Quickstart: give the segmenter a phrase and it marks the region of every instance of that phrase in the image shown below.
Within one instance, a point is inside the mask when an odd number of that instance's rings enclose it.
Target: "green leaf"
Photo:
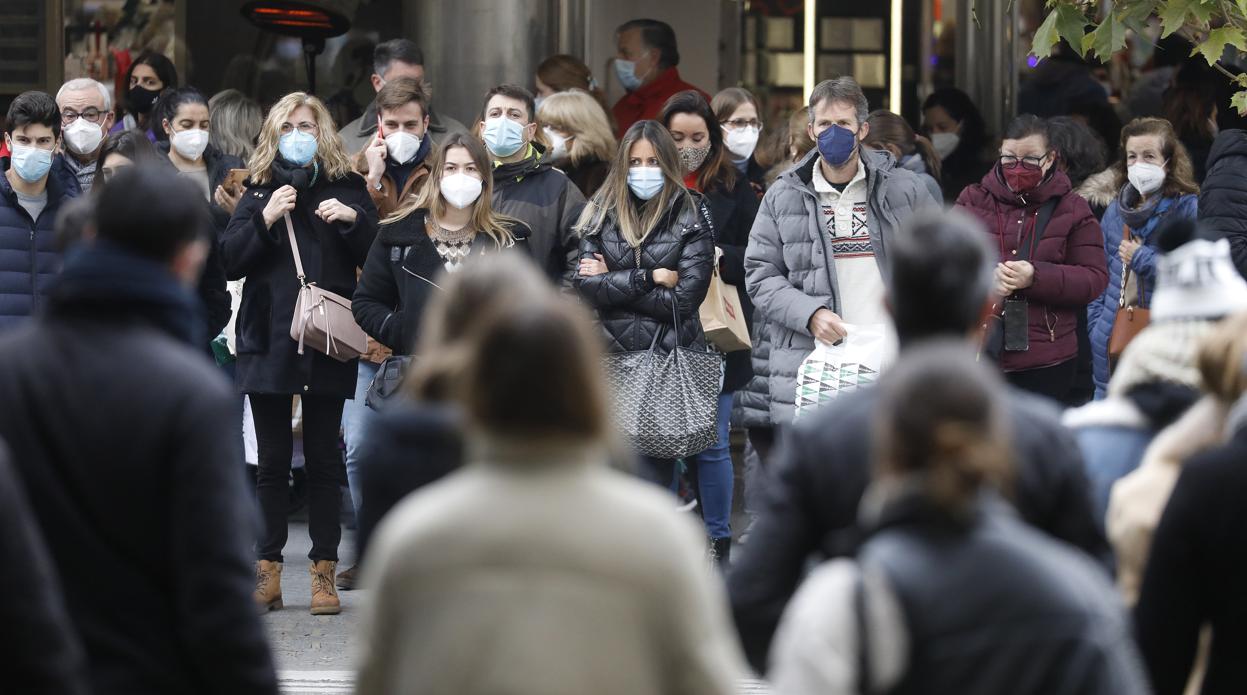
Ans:
[[[1054,8],[1052,14],[1057,15],[1056,23],[1058,34],[1082,55],[1086,56],[1083,44],[1085,33],[1085,28],[1088,24],[1085,14],[1078,8],[1072,5],[1062,4]]]
[[[1126,47],[1126,27],[1116,12],[1111,12],[1095,30],[1084,37],[1083,44],[1084,54],[1089,50],[1094,52],[1097,57],[1106,62],[1118,51]]]
[[[1159,8],[1158,15],[1162,24],[1161,38],[1167,37],[1183,27],[1186,21],[1190,6],[1195,0],[1169,0]]]
[[[1239,10],[1244,16],[1247,16],[1247,0],[1236,0],[1236,3]]]
[[[1189,11],[1201,25],[1208,25],[1215,13],[1219,14],[1220,9],[1218,0],[1193,0],[1189,6]]]
[[[1053,47],[1058,43],[1059,39],[1056,27],[1057,21],[1057,13],[1052,11],[1044,20],[1036,31],[1033,40],[1031,54],[1042,60],[1049,56]]]
[[[1247,50],[1247,37],[1241,29],[1231,26],[1223,26],[1209,32],[1208,37],[1194,48],[1191,55],[1202,55],[1210,66],[1220,59],[1227,44],[1233,46],[1239,50]]]
[[[1231,101],[1231,107],[1237,110],[1238,114],[1241,116],[1247,116],[1247,92],[1243,91],[1239,91],[1232,96]]]

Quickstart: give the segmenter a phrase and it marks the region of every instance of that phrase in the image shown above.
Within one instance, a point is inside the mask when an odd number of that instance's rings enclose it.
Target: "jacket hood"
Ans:
[[[1220,158],[1228,156],[1247,156],[1247,131],[1236,129],[1224,130],[1217,136],[1212,145],[1206,167],[1210,170]]]
[[[1120,188],[1117,184],[1117,173],[1115,168],[1111,167],[1087,178],[1076,192],[1094,207],[1107,208],[1118,196]]]
[[[820,154],[816,146],[792,167],[779,176],[779,180],[786,180],[793,185],[812,190],[813,167],[817,164]],[[859,164],[865,168],[867,180],[873,182],[873,177],[881,174],[890,172],[897,167],[891,154],[884,151],[861,147],[859,143]]]
[[[1026,207],[1064,196],[1072,190],[1071,182],[1065,173],[1054,167],[1050,169],[1049,176],[1032,191],[1024,195],[1020,195],[1012,191],[999,173],[999,168],[993,166],[981,180],[981,186],[994,198],[1000,202],[1013,207]]]

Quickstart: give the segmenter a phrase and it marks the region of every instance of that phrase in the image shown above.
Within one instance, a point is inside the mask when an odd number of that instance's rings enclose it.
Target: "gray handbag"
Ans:
[[[342,362],[348,362],[364,354],[367,349],[367,336],[354,320],[349,299],[316,286],[315,282],[308,282],[301,260],[301,256],[290,216],[286,214],[284,218],[300,285],[298,297],[293,314],[290,335],[298,344],[298,354],[302,355],[306,346]]]
[[[604,357],[604,367],[613,402],[615,423],[619,432],[638,454],[660,459],[677,459],[701,453],[717,440],[716,413],[722,383],[722,356],[717,352],[680,347],[678,306],[673,306],[675,348],[665,355],[656,350],[662,329],[657,330],[648,350],[609,354]]]

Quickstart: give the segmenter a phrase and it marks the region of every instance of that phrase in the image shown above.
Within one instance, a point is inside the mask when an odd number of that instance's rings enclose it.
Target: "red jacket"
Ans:
[[[621,138],[632,125],[641,120],[656,119],[668,99],[675,94],[687,90],[696,90],[706,98],[707,102],[711,101],[711,96],[698,88],[681,80],[677,67],[671,67],[662,72],[653,82],[642,86],[621,98],[612,109],[618,129],[617,136]]]
[[[989,231],[992,247],[1004,250],[1002,258],[1012,258],[1012,250],[1019,248],[1019,230],[1024,229],[1028,240],[1034,229],[1035,219],[1042,204],[1053,198],[1059,199],[1031,261],[1035,268],[1034,284],[1016,295],[1028,300],[1029,350],[1024,352],[1004,352],[1001,365],[1006,372],[1030,370],[1060,364],[1076,357],[1078,348],[1076,335],[1077,313],[1085,311],[1088,304],[1100,296],[1108,282],[1107,263],[1100,226],[1084,199],[1072,191],[1069,178],[1058,170],[1024,200],[1010,190],[993,167],[979,184],[968,186],[957,199],[957,206],[973,214],[983,222]]]

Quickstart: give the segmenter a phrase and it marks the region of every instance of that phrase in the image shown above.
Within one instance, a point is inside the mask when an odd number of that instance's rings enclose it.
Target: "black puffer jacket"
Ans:
[[[580,246],[580,259],[593,259],[597,253],[604,258],[609,272],[589,277],[577,275],[575,283],[580,292],[595,309],[608,341],[609,352],[647,351],[660,330],[659,348],[666,353],[676,347],[676,334],[669,329],[673,324],[673,304],[678,306],[680,347],[704,346],[704,337],[698,313],[711,279],[714,250],[712,235],[704,221],[701,195],[690,193],[691,205],[684,196],[677,196],[666,213],[638,248],[633,248],[623,236],[613,213],[608,213],[598,229],[584,231]],[[675,290],[655,284],[652,275],[655,269],[676,270],[680,276]]]
[[[759,208],[759,202],[749,181],[738,175],[731,190],[719,185],[705,192],[705,204],[710,214],[716,246],[724,251],[720,266],[720,276],[725,283],[736,287],[745,317],[746,325],[752,328],[753,324],[754,307],[745,287],[744,259],[750,231]],[[731,393],[745,386],[754,375],[750,349],[727,353],[723,393]]]
[[[426,230],[427,210],[419,209],[397,221],[382,225],[370,250],[352,300],[352,311],[356,321],[367,334],[399,355],[411,353],[414,349],[423,312],[434,292],[441,289],[445,266]],[[465,262],[471,263],[471,257],[494,252],[497,246],[489,235],[479,234],[473,240],[471,253]],[[511,231],[517,243],[507,250],[519,249],[520,253],[528,253],[529,229],[517,220]]]
[[[1198,204],[1198,218],[1214,229],[1223,233],[1230,241],[1233,261],[1240,274],[1247,276],[1247,180],[1242,173],[1247,166],[1247,130],[1225,130],[1218,135],[1208,156],[1206,177],[1201,185]]]

